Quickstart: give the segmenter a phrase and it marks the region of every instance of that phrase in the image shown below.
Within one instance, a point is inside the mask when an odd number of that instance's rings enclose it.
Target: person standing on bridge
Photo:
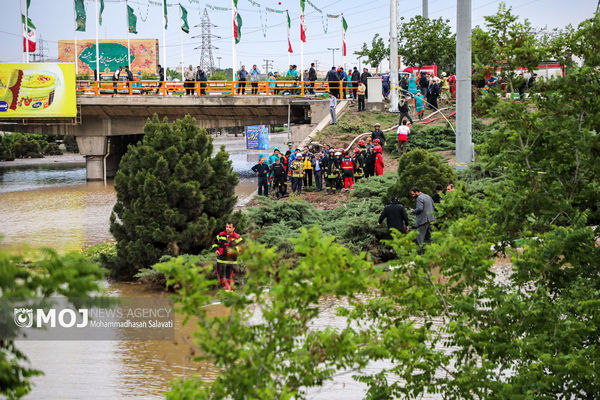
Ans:
[[[120,75],[123,68],[121,67],[119,67],[113,74],[113,83],[114,93],[115,95],[118,94],[117,88],[119,79],[120,79]]]
[[[194,93],[195,78],[195,74],[193,70],[193,66],[189,64],[189,68],[185,71],[184,75],[185,83],[184,85],[186,89],[186,95],[193,95]]]
[[[237,72],[237,77],[239,81],[237,92],[239,94],[245,95],[246,79],[247,81],[248,72],[245,68],[245,65],[242,65],[241,69]]]
[[[160,82],[156,91],[156,94],[158,94],[161,87],[162,88],[163,87],[165,80],[165,71],[163,67],[162,67],[159,63],[157,67],[159,76],[159,82]]]
[[[251,93],[251,94],[256,95],[258,94],[258,83],[260,75],[260,71],[258,70],[256,65],[252,65],[254,66],[250,72],[251,88],[252,86]]]
[[[314,90],[315,82],[317,79],[317,75],[315,67],[315,63],[311,63],[311,66],[308,73],[309,89],[308,88],[309,94],[315,94]]]
[[[226,225],[225,230],[219,233],[213,240],[212,248],[215,252],[217,259],[216,274],[220,284],[226,290],[233,290],[234,280],[234,269],[237,273],[237,259],[243,239],[239,234],[235,232],[235,226],[233,222],[227,222]]]
[[[326,80],[328,81],[329,89],[330,94],[335,97],[339,97],[339,84],[340,78],[338,73],[336,70],[335,66],[332,66],[331,70],[329,70],[326,76]]]
[[[206,94],[207,78],[207,77],[204,71],[198,65],[196,73],[196,77],[195,77],[197,82],[200,82],[200,87],[201,87],[200,91],[200,95],[204,95]]]

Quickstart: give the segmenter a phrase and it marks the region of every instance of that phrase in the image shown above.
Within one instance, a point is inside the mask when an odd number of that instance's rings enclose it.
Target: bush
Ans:
[[[393,196],[397,196],[401,202],[407,205],[410,198],[410,189],[414,186],[419,187],[422,192],[430,195],[434,193],[436,184],[441,184],[444,186],[457,180],[456,174],[450,166],[442,162],[441,158],[438,155],[419,149],[408,152],[399,159],[398,174],[398,179],[396,183],[388,189],[387,193],[383,200],[387,204]]]
[[[15,157],[13,151],[12,146],[4,135],[0,135],[0,161],[10,161],[14,160]]]
[[[387,172],[382,175],[359,180],[354,186],[354,190],[350,194],[351,198],[361,199],[364,198],[382,198],[385,196],[387,188],[393,185],[397,179],[397,174],[392,172]]]
[[[20,136],[12,145],[13,153],[16,158],[43,158],[43,155],[41,147],[38,141],[34,139],[29,138],[26,136]]]
[[[49,142],[44,146],[43,150],[43,154],[46,155],[61,155],[63,154],[57,143],[51,142]]]
[[[219,71],[214,73],[208,77],[208,80],[213,81],[227,81],[228,79],[228,78],[225,73],[226,72]]]
[[[117,241],[118,264],[112,268],[112,274],[120,278],[131,278],[139,269],[151,267],[164,255],[178,256],[182,254],[194,254],[210,247],[213,238],[217,231],[223,229],[225,222],[231,218],[243,220],[239,214],[231,214],[237,198],[233,193],[238,180],[224,147],[212,158],[212,138],[196,125],[196,120],[189,116],[171,123],[166,121],[160,122],[156,114],[145,126],[145,135],[142,141],[129,148],[120,163],[115,182],[117,198],[111,217],[111,232]]]
[[[72,153],[79,153],[77,142],[74,136],[64,136],[63,138],[63,142],[65,146],[67,152]]]

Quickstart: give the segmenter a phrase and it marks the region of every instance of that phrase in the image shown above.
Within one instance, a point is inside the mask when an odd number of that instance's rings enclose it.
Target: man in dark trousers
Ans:
[[[161,87],[163,87],[165,80],[165,71],[163,67],[160,64],[156,67],[158,68],[159,80],[160,82],[156,92],[158,94]]]
[[[363,72],[360,77],[361,82],[365,85],[366,89],[367,89],[365,93],[365,98],[369,99],[368,98],[368,82],[367,78],[371,77],[372,75],[369,73],[367,68],[363,68]]]
[[[435,209],[433,201],[429,195],[422,193],[418,187],[413,187],[410,191],[412,197],[416,199],[416,205],[415,209],[411,209],[411,213],[416,214],[416,224],[418,232],[417,243],[421,248],[420,253],[424,252],[422,246],[424,242],[431,242],[431,222],[435,221],[435,217],[433,213]]]
[[[235,227],[233,222],[227,222],[226,225],[225,230],[218,234],[213,241],[212,249],[217,257],[217,265],[216,270],[217,278],[222,287],[226,290],[233,290],[234,280],[234,269],[237,273],[237,257],[240,251],[240,246],[243,240],[241,236],[235,232]]]
[[[423,96],[427,98],[429,85],[429,80],[425,72],[422,72],[421,75],[419,82],[420,89]]]
[[[265,157],[261,157],[258,164],[252,167],[252,171],[256,173],[258,177],[258,195],[263,195],[263,188],[264,190],[264,196],[268,196],[268,179],[269,167],[265,163]]]
[[[397,197],[393,197],[390,204],[386,205],[379,218],[378,224],[382,223],[384,219],[387,219],[388,230],[391,230],[393,228],[397,229],[400,233],[404,234],[408,232],[409,228],[409,221],[407,212],[403,205],[399,203],[398,199]]]
[[[353,88],[353,98],[356,99],[357,97],[357,92],[358,86],[361,80],[360,72],[358,71],[357,67],[354,67],[351,75],[351,79]]]
[[[329,83],[329,90],[332,94],[334,96],[339,99],[339,82],[340,78],[336,69],[334,65],[331,70],[329,70],[327,74],[326,79]]]
[[[201,87],[200,91],[200,95],[205,95],[206,93],[206,89],[205,89],[207,85],[206,80],[207,82],[207,77],[204,71],[198,65],[195,78],[197,82],[200,82],[200,87]]]
[[[315,81],[317,80],[317,76],[315,67],[315,63],[311,63],[311,65],[308,73],[309,89],[309,94],[315,94],[314,89]]]
[[[285,178],[287,173],[286,170],[280,161],[280,157],[275,158],[275,162],[271,165],[271,173],[273,177],[273,189],[276,190],[276,195],[277,199],[281,198],[286,194],[284,189],[285,185]]]
[[[405,117],[409,120],[411,125],[413,124],[413,121],[409,113],[408,101],[407,97],[403,96],[400,102],[399,111],[400,111],[399,124],[400,125],[402,125],[403,120]]]

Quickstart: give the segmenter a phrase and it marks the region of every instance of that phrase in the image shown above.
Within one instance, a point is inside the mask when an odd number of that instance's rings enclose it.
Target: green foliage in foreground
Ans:
[[[62,256],[49,249],[43,249],[37,254],[28,254],[36,261],[26,261],[24,257],[12,255],[0,248],[0,292],[2,296],[2,317],[0,321],[0,331],[2,335],[0,342],[0,395],[4,396],[9,399],[17,399],[26,395],[31,389],[31,378],[43,373],[29,366],[27,356],[19,350],[15,344],[18,333],[13,321],[11,300],[21,300],[32,299],[39,303],[47,300],[52,296],[63,296],[71,299],[88,297],[92,293],[99,291],[99,280],[104,278],[106,271],[90,261],[83,255],[75,253],[70,253]]]
[[[397,235],[389,243],[396,251],[395,268],[387,272],[376,270],[363,253],[354,254],[317,229],[303,229],[293,243],[298,259],[296,265],[287,264],[285,254],[255,242],[249,243],[243,258],[250,272],[247,284],[236,292],[220,294],[220,299],[230,310],[229,316],[209,317],[204,305],[210,302],[208,291],[213,282],[206,280],[202,268],[179,258],[154,267],[182,286],[177,299],[184,314],[197,320],[196,344],[203,350],[201,359],[211,361],[220,371],[216,379],[210,383],[195,377],[176,381],[167,399],[268,399],[309,398],[308,389],[325,385],[338,374],[351,369],[355,380],[368,384],[367,399],[394,398],[418,398],[427,392],[436,392],[446,399],[599,397],[600,384],[592,365],[600,361],[600,349],[594,344],[600,332],[600,279],[595,268],[600,257],[595,231],[583,225],[584,219],[571,228],[557,228],[540,237],[523,241],[523,250],[510,252],[512,265],[492,267],[494,260],[489,225],[475,217],[465,217],[452,222],[444,232],[435,233],[433,241],[420,256],[414,243],[415,234]],[[335,312],[344,322],[336,327],[323,327],[314,322],[323,313]],[[380,369],[362,369],[369,363],[379,361]]]

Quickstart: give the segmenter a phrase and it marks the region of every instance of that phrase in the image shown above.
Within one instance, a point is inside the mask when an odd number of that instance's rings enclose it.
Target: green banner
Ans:
[[[100,0],[100,4],[99,19],[99,25],[102,25],[102,15],[104,8],[104,0]]]
[[[86,31],[86,15],[84,3],[84,0],[74,0],[74,5],[76,16],[76,31],[82,31],[82,32]]]
[[[137,22],[137,18],[134,12],[133,8],[128,5],[127,4],[128,22],[129,33],[137,34],[136,26]]]
[[[167,29],[168,25],[167,8],[167,4],[166,0],[163,0],[163,12],[165,23],[165,29]]]
[[[181,28],[183,32],[188,33],[189,33],[189,27],[187,17],[188,14],[186,9],[180,4],[179,3],[181,14],[182,24]]]

